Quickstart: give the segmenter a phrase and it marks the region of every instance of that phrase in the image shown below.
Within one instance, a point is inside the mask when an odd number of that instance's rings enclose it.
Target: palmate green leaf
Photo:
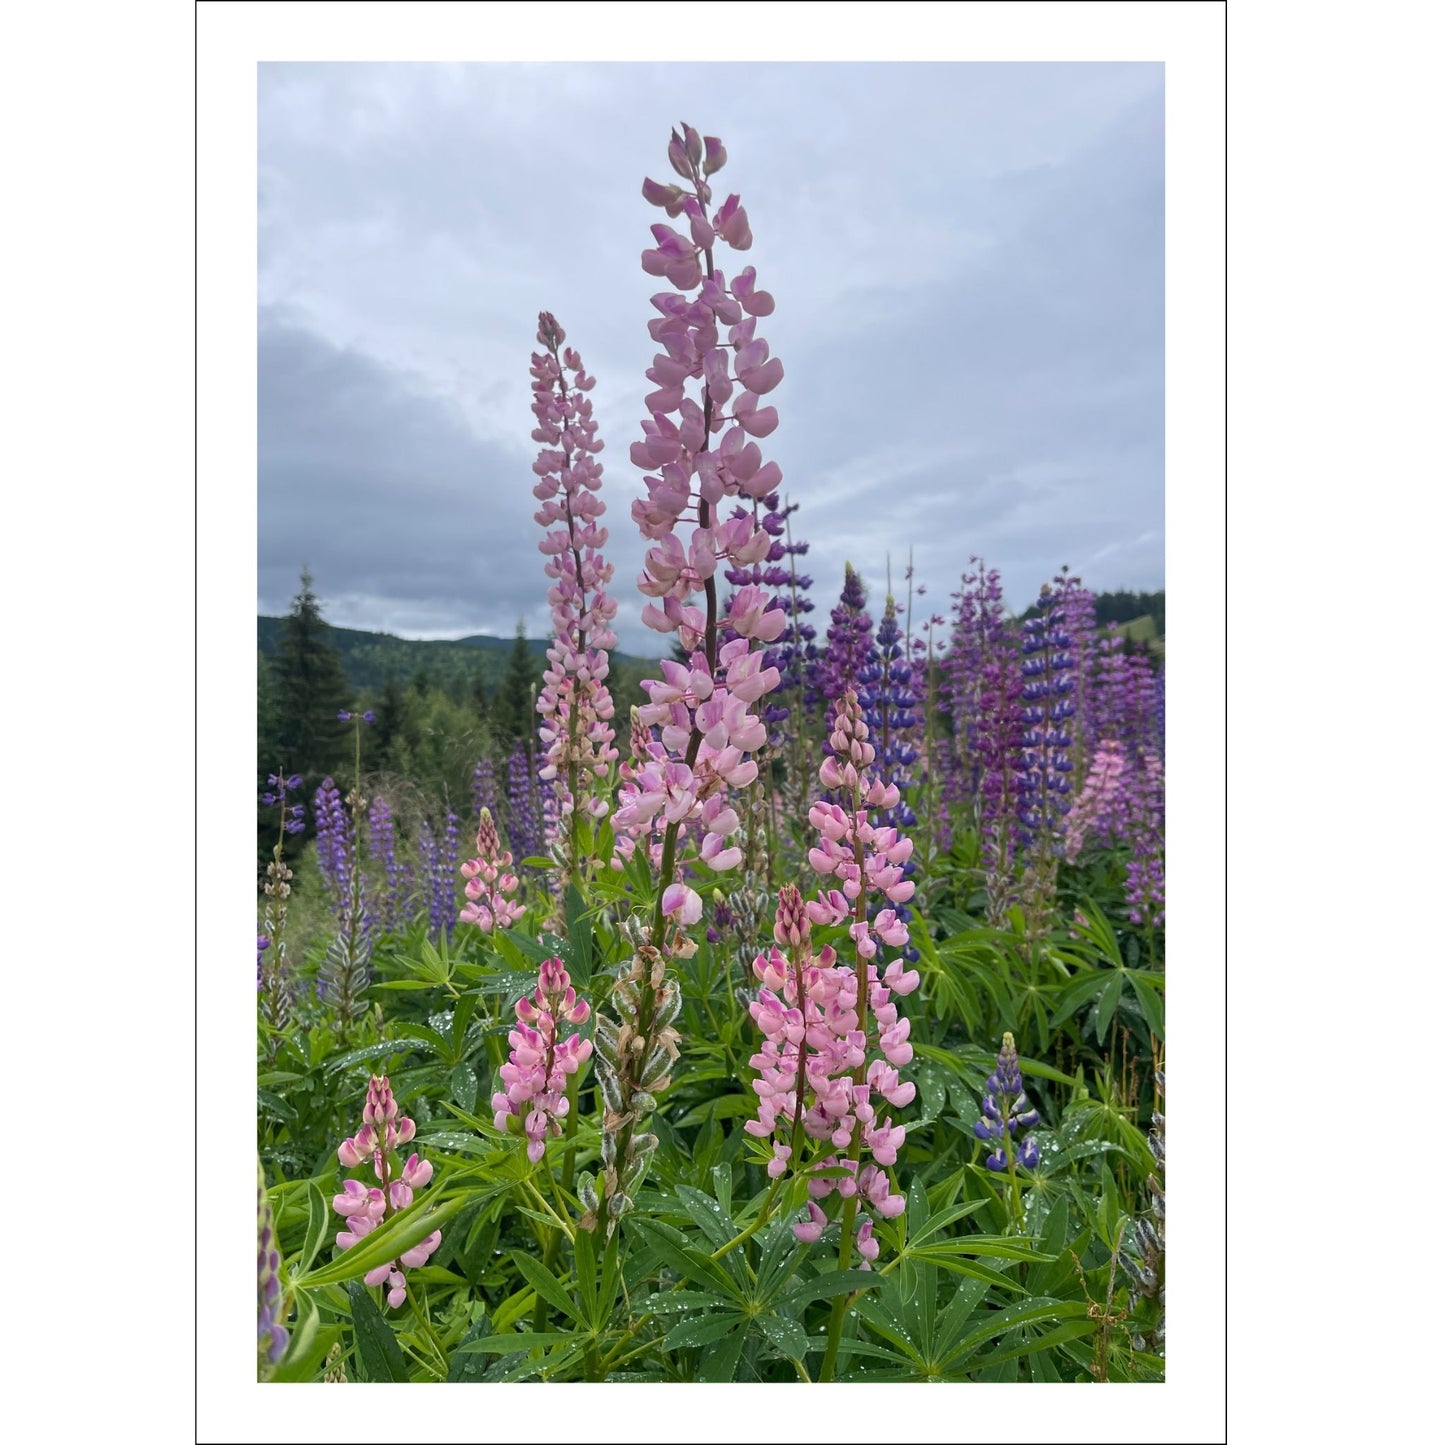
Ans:
[[[540,1262],[524,1253],[513,1250],[511,1259],[531,1287],[557,1310],[580,1324],[584,1322],[566,1291],[552,1273]]]
[[[454,1347],[453,1354],[485,1353],[501,1355],[528,1352],[538,1348],[549,1349],[559,1344],[570,1342],[575,1338],[571,1332],[516,1332],[493,1335],[485,1335],[475,1339],[465,1340]]]
[[[1097,1042],[1103,1043],[1110,1023],[1113,1018],[1122,995],[1125,978],[1125,973],[1121,969],[1109,979],[1099,997],[1096,1014],[1095,1033]]]
[[[457,1194],[433,1204],[425,1199],[394,1215],[329,1264],[294,1281],[296,1288],[311,1290],[356,1279],[380,1265],[391,1261],[414,1246],[454,1215],[467,1203],[470,1195]]]
[[[638,1218],[635,1225],[646,1237],[652,1248],[672,1267],[685,1277],[701,1282],[706,1281],[715,1285],[740,1302],[743,1298],[736,1284],[724,1269],[707,1255],[688,1247],[683,1236],[669,1227],[651,1219]]]
[[[740,1333],[747,1328],[747,1317],[735,1312],[727,1312],[706,1315],[683,1321],[671,1329],[661,1342],[663,1349],[677,1349],[703,1346],[722,1338],[734,1330]]]
[[[269,1112],[272,1116],[288,1123],[296,1123],[299,1117],[296,1110],[282,1098],[269,1090],[257,1088],[258,1114]]]
[[[998,1364],[1021,1357],[1044,1352],[1064,1343],[1091,1333],[1096,1329],[1095,1321],[1085,1317],[1062,1323],[1044,1334],[1014,1346],[991,1351],[986,1355],[979,1357],[978,1363],[980,1367]]]
[[[893,1345],[910,1361],[919,1365],[923,1364],[923,1359],[918,1349],[894,1314],[878,1302],[870,1299],[862,1299],[857,1306],[858,1315],[868,1328]]]
[[[1032,1298],[987,1316],[982,1324],[972,1332],[948,1354],[944,1363],[951,1364],[967,1359],[989,1340],[1018,1326],[1046,1319],[1059,1320],[1076,1318],[1087,1314],[1088,1306],[1085,1302]]]
[[[477,1353],[463,1348],[470,1343],[487,1338],[488,1322],[486,1314],[482,1312],[468,1329],[459,1343],[451,1349],[446,1383],[479,1383],[486,1368],[485,1363],[479,1358]]]
[[[335,1073],[359,1063],[373,1060],[389,1055],[416,1050],[415,1040],[401,1039],[394,1041],[385,1041],[353,1049],[331,1057],[325,1061],[325,1072]]]
[[[740,1232],[737,1225],[719,1202],[701,1191],[686,1185],[678,1185],[677,1197],[689,1215],[715,1248],[730,1242]]]
[[[716,1348],[705,1351],[699,1367],[698,1380],[705,1383],[730,1383],[735,1376],[747,1331],[740,1328],[727,1335]]]
[[[930,1256],[958,1254],[1051,1263],[1053,1256],[1040,1253],[1031,1242],[1023,1243],[1020,1236],[978,1235],[966,1235],[928,1245],[926,1251]]]
[[[955,1205],[931,1215],[916,1230],[910,1225],[910,1244],[914,1246],[920,1245],[927,1239],[958,1220],[974,1213],[985,1206],[986,1200],[975,1200]]]
[[[642,1304],[641,1311],[656,1316],[711,1308],[715,1306],[731,1309],[736,1308],[736,1302],[732,1297],[712,1291],[673,1289],[651,1295]]]
[[[1163,987],[1163,979],[1153,974],[1130,971],[1129,978],[1132,992],[1151,1032],[1158,1039],[1164,1039],[1164,1015],[1163,1006],[1159,993]]]
[[[358,1356],[362,1370],[368,1380],[375,1382],[408,1382],[409,1376],[405,1358],[392,1330],[365,1286],[354,1280],[347,1285]]]
[[[449,1079],[449,1087],[453,1100],[462,1108],[468,1110],[474,1109],[477,1097],[478,1081],[475,1069],[468,1063],[464,1061],[459,1063],[452,1069]]]
[[[576,1284],[576,1297],[582,1320],[593,1330],[600,1329],[597,1269],[592,1234],[590,1230],[579,1229],[574,1232],[574,1273]]]
[[[779,1350],[789,1358],[800,1362],[804,1360],[809,1348],[808,1335],[797,1321],[776,1315],[759,1315],[753,1322],[757,1329]]]
[[[964,1275],[1013,1294],[1024,1294],[1028,1292],[1023,1285],[996,1270],[973,1259],[965,1257],[937,1245],[926,1245],[910,1251],[914,1258],[956,1274]]]
[[[877,1272],[854,1270],[828,1272],[815,1279],[798,1284],[781,1296],[779,1303],[790,1310],[795,1310],[815,1301],[857,1291],[879,1288],[885,1283],[884,1277]]]

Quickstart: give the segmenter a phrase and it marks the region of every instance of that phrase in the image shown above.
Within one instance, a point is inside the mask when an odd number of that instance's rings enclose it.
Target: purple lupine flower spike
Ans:
[[[275,1225],[262,1167],[258,1157],[258,1378],[265,1378],[270,1368],[280,1361],[288,1345],[289,1336],[280,1313],[280,1271],[281,1257],[276,1245]]]
[[[1040,1114],[1032,1106],[1024,1089],[1012,1032],[1005,1032],[994,1070],[987,1079],[981,1104],[983,1116],[974,1126],[975,1137],[986,1143],[993,1142],[996,1146],[984,1159],[989,1170],[1000,1172],[1008,1167],[1009,1140],[1040,1122]],[[1020,1141],[1014,1160],[1026,1169],[1036,1167],[1040,1156],[1037,1140],[1028,1138]]]

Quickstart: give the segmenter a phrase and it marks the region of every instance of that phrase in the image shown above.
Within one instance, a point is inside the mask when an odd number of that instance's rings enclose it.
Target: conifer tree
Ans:
[[[492,720],[497,739],[507,753],[516,742],[527,738],[537,726],[534,690],[540,679],[541,669],[527,641],[524,622],[519,621],[505,672],[492,702]]]
[[[258,760],[263,772],[282,766],[289,772],[302,773],[309,789],[344,762],[346,734],[336,715],[348,706],[350,694],[339,653],[332,643],[308,570],[302,569],[300,592],[293,598],[290,612],[282,625],[277,652],[271,661],[280,758]]]

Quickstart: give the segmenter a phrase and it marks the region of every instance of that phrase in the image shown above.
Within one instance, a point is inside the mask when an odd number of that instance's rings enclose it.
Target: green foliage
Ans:
[[[298,999],[287,1028],[261,1031],[257,1084],[259,1151],[272,1187],[290,1346],[273,1379],[312,1382],[334,1368],[356,1381],[483,1383],[527,1381],[1146,1381],[1163,1379],[1157,1300],[1129,1290],[1156,1171],[1148,1134],[1165,1034],[1163,937],[1127,922],[1124,851],[1093,851],[1059,869],[1057,908],[1040,926],[1015,911],[997,928],[984,923],[979,839],[960,825],[947,853],[920,848],[913,932],[922,984],[900,1003],[912,1026],[914,1101],[896,1115],[908,1130],[893,1176],[907,1211],[875,1226],[881,1254],[872,1269],[838,1268],[842,1200],[829,1196],[823,1240],[806,1246],[793,1234],[809,1196],[799,1171],[770,1180],[767,1150],[743,1128],[755,1111],[751,957],[767,940],[767,922],[743,938],[725,930],[673,965],[681,990],[679,1057],[646,1125],[659,1140],[628,1216],[605,1238],[580,1228],[582,1182],[601,1173],[601,1087],[589,1063],[571,1082],[565,1129],[532,1164],[514,1118],[500,1131],[491,1111],[520,996],[535,989],[539,962],[558,955],[597,1018],[633,960],[627,917],[651,910],[656,885],[640,854],[625,868],[595,867],[554,898],[541,874],[526,883],[527,915],[512,928],[487,936],[468,925],[435,937],[419,889],[401,925],[376,940],[361,1018],[343,1031],[315,992],[315,972],[335,930],[310,844],[286,850],[296,873],[287,926]],[[497,662],[494,684],[425,656],[395,657],[376,697],[349,698],[378,716],[363,736],[363,791],[391,802],[404,862],[417,869],[420,820],[437,830],[445,802],[468,814],[476,759],[504,759],[508,738],[531,735],[537,648],[519,635],[507,650],[471,648]],[[416,1200],[346,1252],[337,1249],[338,1142],[356,1131],[369,1076],[384,1072],[435,1176]],[[993,1173],[974,1130],[1004,1030],[1014,1033],[1025,1083],[1039,1112],[1037,1168]],[[778,879],[805,876],[805,817],[787,809],[770,823],[762,918],[770,919]],[[443,1242],[423,1265],[408,1271],[406,1302],[395,1310],[362,1277],[437,1229]],[[584,852],[611,858],[612,820],[581,826]],[[277,690],[261,689],[262,737],[281,714]],[[787,760],[775,760],[765,783],[790,798]],[[847,946],[842,928],[815,931],[814,945]]]

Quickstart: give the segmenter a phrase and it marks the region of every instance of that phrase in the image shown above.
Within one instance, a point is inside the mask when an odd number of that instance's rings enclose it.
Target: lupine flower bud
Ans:
[[[1002,1141],[1038,1123],[1041,1115],[1031,1105],[1023,1086],[1013,1035],[1005,1031],[995,1069],[987,1079],[981,1104],[983,1116],[974,1126],[975,1136],[984,1142]],[[1036,1140],[1022,1140],[1015,1161],[1026,1169],[1036,1167],[1040,1156]],[[985,1163],[990,1170],[1000,1172],[1008,1167],[1007,1148],[1001,1142],[986,1156]]]
[[[525,911],[523,906],[509,897],[518,888],[518,878],[511,872],[512,854],[503,849],[490,809],[484,808],[481,813],[476,840],[477,856],[461,864],[460,873],[466,882],[464,891],[468,901],[459,914],[461,922],[474,923],[484,932],[510,927]]]

